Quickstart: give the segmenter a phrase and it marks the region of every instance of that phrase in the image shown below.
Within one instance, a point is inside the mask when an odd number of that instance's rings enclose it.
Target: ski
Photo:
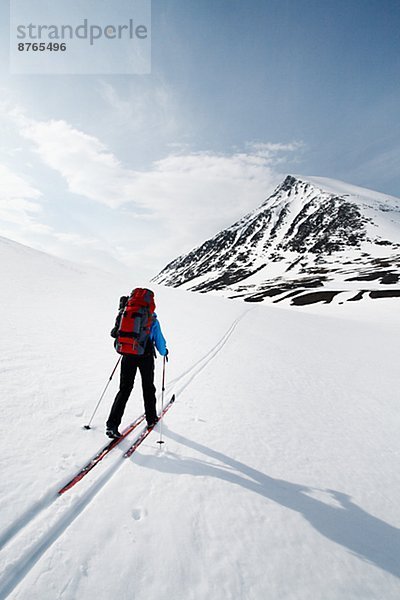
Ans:
[[[136,428],[142,423],[145,418],[144,413],[134,421],[122,432],[121,437],[112,440],[92,457],[88,463],[80,469],[72,479],[58,491],[58,495],[61,495],[70,489],[86,475],[114,448]]]
[[[136,450],[147,437],[158,423],[149,428],[143,430],[142,432],[124,454],[124,458],[129,458]],[[175,400],[175,393],[158,417],[160,421],[166,413],[171,407]]]

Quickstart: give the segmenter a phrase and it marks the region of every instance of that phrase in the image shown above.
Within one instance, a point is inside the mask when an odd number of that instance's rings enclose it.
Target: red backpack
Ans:
[[[152,316],[155,310],[154,293],[150,290],[142,288],[136,288],[132,292],[125,305],[120,322],[116,339],[115,348],[119,354],[143,355],[149,338],[152,321]]]

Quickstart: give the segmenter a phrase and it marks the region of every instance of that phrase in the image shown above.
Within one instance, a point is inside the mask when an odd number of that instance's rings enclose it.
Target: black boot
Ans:
[[[109,438],[114,439],[118,439],[122,437],[122,436],[116,427],[111,427],[107,426],[106,430],[106,434]]]
[[[151,420],[150,419],[147,423],[147,427],[148,429],[152,429],[157,423],[159,420],[159,418],[157,416]]]

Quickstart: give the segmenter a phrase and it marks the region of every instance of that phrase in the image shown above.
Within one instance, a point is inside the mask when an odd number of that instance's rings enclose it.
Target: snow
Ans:
[[[396,211],[400,210],[400,203],[399,198],[352,184],[335,179],[325,177],[307,176],[299,176],[299,179],[312,183],[325,192],[337,195],[347,195],[352,196],[352,200],[358,198],[360,203],[361,202],[379,209],[383,206],[388,210],[388,209]]]
[[[178,597],[187,600],[312,600],[397,600],[400,596],[400,513],[398,367],[400,322],[396,300],[292,309],[246,303],[155,286],[157,310],[170,350],[166,399],[175,393],[177,399],[162,424],[164,446],[159,449],[160,424],[129,460],[122,455],[136,435],[123,442],[70,491],[58,498],[57,491],[105,442],[104,423],[119,382],[115,376],[89,432],[83,429],[116,361],[109,334],[120,297],[136,283],[79,267],[0,239],[1,306],[0,361],[3,418],[0,431],[1,463],[0,598],[19,600],[110,600],[165,600]],[[126,408],[124,425],[142,413],[141,391],[138,384]],[[157,361],[156,383],[160,389],[161,361]]]

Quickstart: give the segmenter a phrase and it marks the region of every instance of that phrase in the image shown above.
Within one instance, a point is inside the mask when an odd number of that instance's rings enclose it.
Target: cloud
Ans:
[[[13,116],[21,135],[33,145],[33,150],[47,166],[56,171],[66,182],[69,192],[86,199],[85,211],[90,206],[94,216],[103,207],[100,221],[104,221],[104,207],[113,213],[107,232],[108,243],[114,245],[113,256],[131,266],[143,264],[153,273],[177,255],[189,250],[259,205],[280,181],[285,173],[280,172],[285,161],[293,158],[302,147],[301,142],[281,143],[248,143],[244,150],[228,153],[190,152],[187,147],[179,145],[170,147],[170,153],[160,160],[154,162],[145,170],[136,170],[124,165],[99,138],[88,134],[72,126],[64,120],[39,121],[28,118],[18,111],[14,111]],[[83,241],[57,233],[60,242],[78,245]]]
[[[302,150],[304,147],[304,142],[295,141],[288,143],[274,143],[252,142],[248,143],[247,146],[251,152],[270,160],[275,164],[279,164],[281,162],[286,160],[285,154]],[[283,153],[282,157],[279,155]]]
[[[38,121],[24,118],[20,121],[21,125],[20,134],[34,144],[35,150],[45,164],[59,173],[66,181],[71,192],[111,207],[116,208],[132,199],[129,191],[132,185],[133,173],[123,167],[113,154],[109,152],[102,142],[97,138],[74,128],[62,120]]]
[[[41,197],[41,192],[22,177],[14,172],[7,166],[0,164],[0,179],[1,183],[0,190],[0,218],[3,222],[15,224],[19,226],[27,228],[32,231],[46,231],[46,226],[38,223],[37,218],[42,211],[42,207],[40,203],[35,201]]]
[[[229,154],[217,154],[210,152],[191,153],[186,151],[175,152],[156,162],[147,171],[136,171],[123,166],[99,139],[74,128],[63,120],[36,121],[20,117],[21,134],[33,143],[36,151],[45,164],[58,172],[66,181],[71,192],[113,208],[129,205],[141,218],[162,219],[172,223],[178,221],[189,227],[191,222],[219,220],[221,213],[239,216],[241,211],[249,209],[262,200],[272,181],[277,181],[276,165],[286,160],[286,155],[297,151],[302,145],[297,142],[287,144],[257,143],[249,145],[249,151]]]
[[[0,196],[2,199],[31,198],[35,199],[41,197],[41,192],[35,188],[23,178],[12,171],[6,165],[0,165],[0,180],[1,178]],[[34,210],[39,210],[39,205],[32,203],[32,207],[35,207]]]
[[[40,221],[47,219],[44,207],[39,201],[42,197],[42,193],[27,180],[4,165],[0,163],[0,234],[15,241],[28,245],[40,250],[81,262],[90,262],[99,264],[98,255],[102,256],[101,264],[108,268],[115,270],[118,265],[117,260],[104,241],[92,236],[80,234],[76,232],[64,232]]]

